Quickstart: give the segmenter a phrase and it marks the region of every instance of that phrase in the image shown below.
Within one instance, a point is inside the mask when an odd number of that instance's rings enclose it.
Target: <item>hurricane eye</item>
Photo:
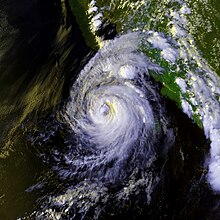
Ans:
[[[101,105],[100,109],[99,107],[99,112],[104,116],[108,115],[110,111],[110,107],[107,103],[103,103],[105,104]]]

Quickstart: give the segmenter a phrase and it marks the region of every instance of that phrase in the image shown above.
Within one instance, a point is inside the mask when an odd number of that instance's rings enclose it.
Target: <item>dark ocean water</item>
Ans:
[[[27,219],[116,219],[120,218],[135,219],[220,219],[219,202],[220,196],[214,193],[207,182],[206,175],[208,171],[205,162],[209,155],[210,141],[206,139],[204,132],[181,111],[174,102],[162,97],[155,101],[160,95],[158,91],[161,86],[152,79],[146,79],[149,87],[147,91],[153,98],[149,101],[156,113],[158,138],[154,143],[165,154],[152,153],[152,158],[156,156],[151,165],[150,158],[144,158],[149,153],[141,144],[132,149],[125,161],[117,164],[115,158],[105,163],[106,157],[102,160],[97,159],[99,150],[95,151],[81,147],[88,144],[85,140],[80,146],[81,140],[77,135],[77,130],[71,130],[69,124],[64,120],[65,116],[64,112],[72,97],[79,92],[76,87],[72,88],[82,69],[96,53],[88,47],[81,31],[66,1],[66,10],[64,14],[60,1],[44,0],[26,1],[0,0],[0,129],[0,220]],[[106,29],[100,30],[100,35],[106,34],[106,38],[113,38],[116,33],[113,25],[109,25]],[[207,55],[209,51],[209,47],[201,42],[200,49]],[[213,1],[213,6],[219,11],[219,3]],[[90,164],[96,166],[90,173]],[[114,181],[108,181],[109,173]],[[219,23],[219,16],[213,22]],[[87,164],[87,159],[95,162]],[[94,70],[98,61],[94,61]],[[69,117],[73,114],[79,114],[72,111]],[[135,164],[130,166],[129,160]],[[151,91],[155,89],[156,95]],[[77,103],[78,97],[73,101]],[[114,177],[117,169],[118,175]],[[149,136],[147,140],[151,144]]]

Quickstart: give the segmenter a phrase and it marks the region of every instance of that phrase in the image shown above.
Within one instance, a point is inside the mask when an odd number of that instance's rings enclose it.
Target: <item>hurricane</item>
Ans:
[[[169,118],[166,114],[165,106],[158,93],[157,85],[153,83],[149,76],[149,71],[152,70],[160,74],[160,67],[154,64],[143,54],[137,51],[143,37],[141,33],[131,33],[117,38],[112,41],[106,41],[103,47],[88,63],[80,73],[76,81],[71,88],[70,97],[64,106],[61,112],[62,123],[67,127],[65,133],[69,133],[68,140],[65,140],[66,150],[62,153],[56,150],[53,160],[55,161],[53,169],[57,171],[60,177],[74,182],[77,182],[76,186],[63,195],[57,197],[53,197],[53,201],[51,205],[60,206],[64,203],[68,203],[66,213],[73,212],[74,205],[81,208],[75,214],[79,219],[81,211],[86,217],[88,213],[93,212],[94,206],[100,201],[97,199],[92,202],[83,203],[85,199],[104,190],[105,207],[109,207],[113,198],[121,203],[116,205],[122,207],[128,202],[130,197],[142,193],[144,198],[144,203],[149,204],[151,200],[151,194],[159,181],[163,172],[155,168],[155,161],[159,159],[165,162],[166,155],[174,140],[173,130],[169,125]],[[54,219],[61,214],[45,205],[43,213],[38,213],[39,219]],[[103,215],[104,210],[99,210],[99,214],[94,213],[94,218],[98,218]],[[82,199],[76,202],[76,193],[79,193],[79,186]],[[114,193],[109,193],[112,188],[116,188]]]
[[[110,179],[114,180],[114,175],[119,175],[121,164],[136,149],[140,154],[147,158],[153,157],[159,144],[161,135],[165,132],[160,124],[165,122],[163,115],[163,107],[160,103],[159,98],[152,83],[147,80],[149,76],[148,69],[155,68],[145,56],[136,53],[138,46],[141,37],[137,34],[130,34],[117,39],[105,46],[86,66],[80,75],[73,87],[71,93],[71,101],[67,104],[65,117],[70,126],[75,134],[79,137],[80,141],[90,146],[93,150],[97,150],[104,157],[97,156],[93,157],[83,158],[84,162],[93,168],[115,160],[112,170],[108,175]],[[166,146],[160,146],[160,151],[165,151]],[[74,164],[82,164],[82,161],[75,160]]]

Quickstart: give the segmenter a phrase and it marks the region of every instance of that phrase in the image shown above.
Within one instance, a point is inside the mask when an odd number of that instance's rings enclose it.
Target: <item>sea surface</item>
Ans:
[[[29,219],[45,220],[90,219],[165,219],[220,220],[220,63],[220,2],[216,0],[126,0],[97,1],[67,0],[40,0],[30,1],[0,0],[0,220]]]

